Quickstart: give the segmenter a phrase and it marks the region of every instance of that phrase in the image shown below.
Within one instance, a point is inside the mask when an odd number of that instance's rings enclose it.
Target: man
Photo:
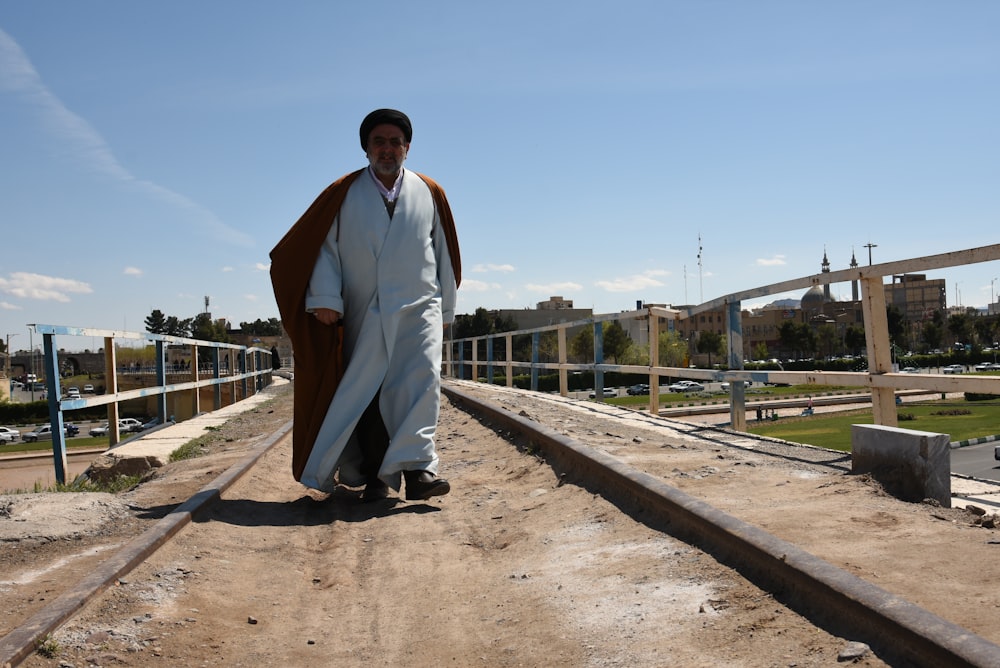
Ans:
[[[271,252],[271,277],[282,320],[294,346],[296,381],[293,435],[293,475],[304,485],[330,493],[336,481],[351,487],[364,485],[363,501],[387,498],[390,488],[398,491],[405,479],[407,500],[422,500],[450,492],[449,482],[437,476],[438,459],[433,442],[440,408],[440,367],[444,327],[454,320],[456,292],[461,279],[460,256],[454,221],[444,192],[432,179],[403,168],[412,140],[412,126],[405,113],[383,108],[369,113],[360,126],[360,140],[370,165],[345,176],[327,188]]]

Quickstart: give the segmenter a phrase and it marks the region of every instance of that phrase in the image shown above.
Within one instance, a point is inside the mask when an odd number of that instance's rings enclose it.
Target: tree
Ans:
[[[844,338],[844,343],[848,350],[853,355],[858,355],[862,350],[866,348],[866,337],[864,328],[856,325],[849,325],[845,331]]]
[[[937,349],[941,346],[944,335],[944,330],[941,324],[932,320],[924,322],[921,331],[921,338],[928,350]]]
[[[725,342],[722,336],[716,332],[709,330],[700,332],[696,345],[697,351],[702,354],[708,354],[708,363],[711,368],[712,365],[712,357],[713,353],[721,356],[725,354]]]
[[[193,319],[190,318],[181,320],[174,316],[169,316],[166,320],[164,333],[171,336],[186,337],[190,337]]]
[[[906,333],[908,329],[908,321],[905,315],[899,307],[895,305],[889,305],[886,309],[888,334],[891,342],[897,343],[906,341]]]
[[[569,342],[569,351],[570,357],[575,363],[588,364],[593,362],[594,358],[594,341],[593,328],[590,326],[584,326]]]
[[[146,331],[155,334],[162,334],[166,333],[166,318],[162,311],[155,309],[145,318],[144,323],[146,327]]]
[[[947,326],[949,332],[953,337],[953,343],[959,343],[968,342],[970,337],[971,325],[969,317],[966,313],[955,313],[948,317]]]
[[[265,321],[258,319],[253,322],[240,322],[240,330],[246,334],[256,336],[281,336],[281,324],[279,319],[273,317]]]
[[[617,364],[624,357],[627,350],[632,344],[631,339],[617,321],[603,322],[603,347],[605,359],[612,358]]]
[[[681,367],[685,365],[687,354],[687,345],[685,340],[681,337],[679,333],[672,331],[661,332],[658,337],[658,366]]]
[[[838,339],[836,329],[832,324],[826,323],[817,328],[816,334],[824,353],[829,356],[833,356],[835,345],[839,342]]]
[[[224,323],[220,321],[213,321],[208,313],[200,313],[192,320],[191,333],[191,337],[199,340],[219,342],[232,342]]]

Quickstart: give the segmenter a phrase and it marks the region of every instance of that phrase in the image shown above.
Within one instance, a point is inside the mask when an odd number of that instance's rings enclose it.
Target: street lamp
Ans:
[[[877,247],[877,244],[874,244],[870,242],[864,246],[862,246],[868,249],[869,265],[870,267],[872,264],[872,248]]]
[[[6,375],[9,382],[11,374],[11,362],[10,339],[13,336],[17,336],[17,333],[12,334],[8,333],[6,336],[6,345],[5,350],[7,357],[5,367]]]

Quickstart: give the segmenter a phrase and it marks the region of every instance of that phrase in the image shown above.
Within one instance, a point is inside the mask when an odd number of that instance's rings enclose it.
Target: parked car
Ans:
[[[908,367],[902,368],[901,373],[909,373],[907,374],[919,373],[918,369],[914,367],[910,366]]]
[[[36,442],[40,440],[51,440],[52,436],[51,428],[48,424],[42,426],[36,427],[29,431],[24,433],[22,437],[25,442]]]
[[[691,392],[701,392],[705,390],[704,385],[694,381],[688,380],[681,380],[667,387],[669,391],[678,393]]]
[[[975,371],[987,371],[996,369],[997,365],[993,363],[989,362],[982,362],[974,366]]]
[[[650,392],[650,386],[647,384],[636,384],[631,386],[626,390],[627,394],[631,396],[648,395]]]
[[[81,399],[81,394],[79,388],[75,387],[70,387],[66,393],[68,399]]]
[[[109,423],[104,423],[103,425],[97,426],[90,429],[88,433],[91,437],[103,436],[107,435],[109,430]]]
[[[142,431],[143,427],[143,423],[134,418],[123,418],[119,420],[119,433],[136,433]]]
[[[42,440],[51,440],[52,436],[51,425],[42,425],[22,434],[23,442],[36,442]],[[79,429],[76,425],[70,424],[64,424],[64,433],[66,437],[75,436],[79,434]]]
[[[608,387],[602,389],[602,397],[617,397],[617,390],[614,388],[606,388]],[[597,394],[596,391],[591,391],[588,396],[592,399],[597,398]]]
[[[95,391],[94,385],[90,384],[85,384],[83,387],[83,393],[94,393]]]
[[[964,372],[964,366],[957,364],[954,364],[946,366],[942,370],[944,374],[960,374]]]
[[[0,427],[0,443],[10,443],[19,439],[21,434],[18,430],[7,427]]]
[[[143,425],[137,419],[131,418],[123,418],[118,420],[118,428],[119,434],[136,433],[142,431]],[[103,425],[95,427],[89,430],[89,435],[93,437],[108,435],[109,429],[109,423],[104,423]]]

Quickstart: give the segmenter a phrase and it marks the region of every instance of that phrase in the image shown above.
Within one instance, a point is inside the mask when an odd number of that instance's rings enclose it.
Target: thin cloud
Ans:
[[[270,263],[261,263],[259,262],[255,264],[255,270],[260,271],[266,272],[270,270]]]
[[[626,277],[615,278],[611,280],[598,281],[594,284],[607,291],[616,293],[631,292],[656,287],[661,287],[665,284],[656,277],[669,275],[669,272],[662,270],[651,270],[642,273]]]
[[[232,272],[236,269],[230,266],[225,266],[220,269],[224,273]]]
[[[113,180],[128,185],[153,198],[189,212],[194,226],[200,230],[206,230],[217,240],[240,246],[252,246],[254,242],[250,236],[225,224],[211,211],[187,197],[150,181],[139,179],[120,163],[109,145],[90,123],[66,107],[62,101],[48,89],[27,56],[14,39],[0,28],[0,92],[9,92],[17,95],[38,110],[41,120],[57,138],[84,167]]]
[[[5,310],[15,310],[19,311],[24,309],[22,307],[5,301],[0,301],[0,309]]]
[[[259,299],[257,295],[253,294],[244,294],[244,299],[255,302]]]
[[[461,288],[463,292],[486,292],[492,290],[499,290],[502,286],[496,283],[490,283],[473,279],[464,278],[462,282]]]
[[[71,301],[69,294],[88,294],[93,291],[89,284],[81,281],[25,272],[15,272],[10,274],[8,278],[0,278],[0,291],[20,298],[47,301],[67,302]]]
[[[583,286],[579,284],[571,282],[559,282],[548,284],[529,284],[525,285],[526,289],[533,292],[540,293],[550,296],[560,294],[567,294],[576,291],[582,290]]]
[[[756,265],[765,267],[776,266],[782,266],[786,265],[785,255],[774,255],[772,258],[758,258],[756,261]]]
[[[472,271],[475,273],[483,273],[498,272],[507,273],[515,271],[515,267],[510,264],[477,264],[473,266]]]
[[[131,276],[142,276],[144,272],[138,268],[129,266],[124,269],[123,274]]]

